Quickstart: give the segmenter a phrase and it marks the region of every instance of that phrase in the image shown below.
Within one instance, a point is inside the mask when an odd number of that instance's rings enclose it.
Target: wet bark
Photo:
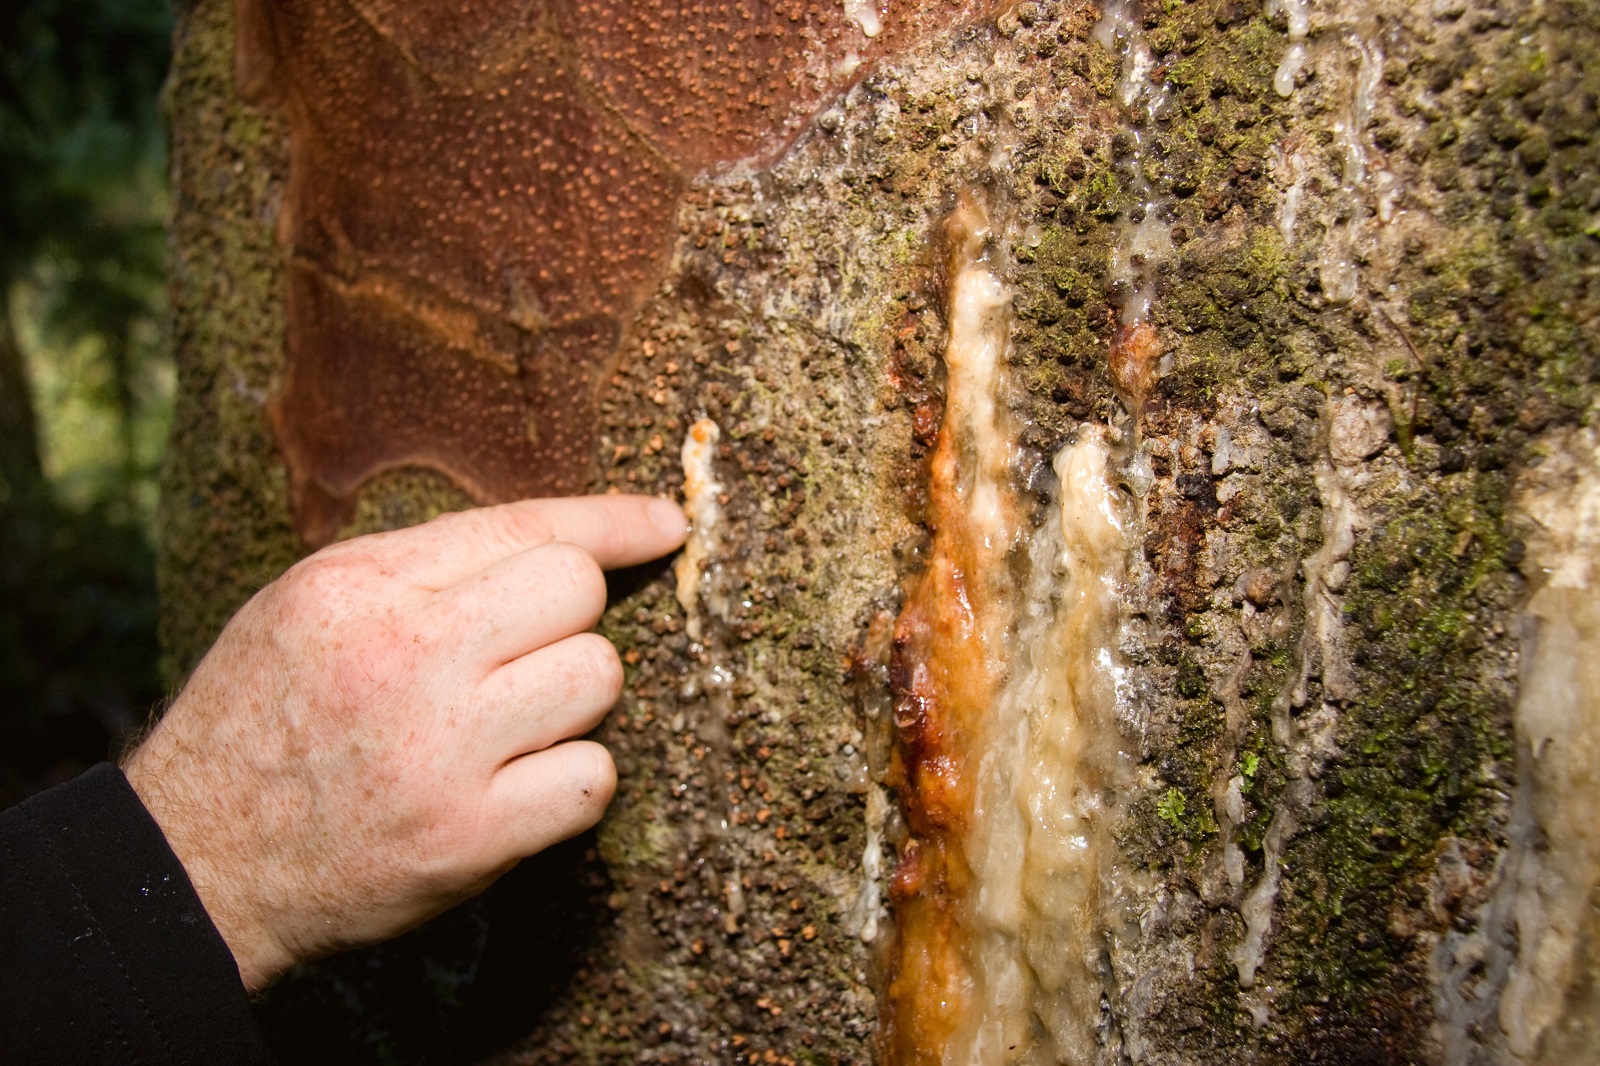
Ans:
[[[405,440],[381,441],[347,501],[306,512],[310,466],[289,383],[306,381],[306,269],[367,300],[352,326],[385,389],[408,379],[384,358],[506,365],[515,426],[550,415],[550,380],[583,388],[582,456],[561,452],[562,471],[594,490],[688,492],[701,522],[696,566],[619,575],[603,630],[625,652],[631,690],[599,734],[617,754],[622,789],[597,835],[530,864],[482,901],[387,948],[297,973],[262,1008],[282,1044],[379,1061],[938,1061],[959,1046],[960,1062],[1574,1062],[1597,1049],[1594,799],[1593,586],[1600,495],[1592,434],[1600,255],[1600,11],[1586,2],[1018,3],[988,14],[975,5],[869,53],[862,4],[801,58],[835,79],[779,145],[673,157],[659,254],[632,263],[608,329],[555,336],[516,294],[458,290],[402,213],[384,220],[406,255],[305,227],[318,202],[289,146],[320,134],[292,89],[245,99],[236,85],[234,16],[227,0],[196,0],[183,10],[172,91],[177,209],[171,277],[182,385],[164,495],[164,630],[173,673],[190,667],[231,611],[334,522],[340,535],[407,524],[522,482],[465,474],[473,427],[450,421],[448,460],[428,460],[429,411],[472,409],[440,373],[403,401]],[[1075,547],[1071,461],[1093,445],[1123,547],[1094,572],[1114,583],[1113,609],[1071,613],[1091,553]],[[974,379],[958,325],[964,269],[981,273],[993,373]],[[469,316],[483,345],[522,337],[512,358],[383,338],[442,335]],[[384,4],[319,5],[342,31],[385,23]],[[1083,822],[1090,860],[1048,858],[1066,814]],[[583,347],[582,381],[539,369],[573,343]],[[986,219],[954,243],[946,223],[964,196]],[[483,167],[473,210],[495,211],[498,169]],[[537,25],[496,28],[496,63]],[[984,657],[958,634],[964,611],[982,622]],[[995,706],[1036,744],[992,736]],[[621,104],[622,138],[657,136]],[[1018,906],[990,906],[1013,869]],[[938,980],[962,994],[918,1005]]]

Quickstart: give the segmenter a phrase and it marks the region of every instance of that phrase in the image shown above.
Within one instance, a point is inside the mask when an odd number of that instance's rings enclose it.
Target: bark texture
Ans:
[[[868,47],[898,11],[849,0],[827,54],[829,94],[784,148],[674,162],[666,237],[608,337],[580,337],[595,372],[588,487],[687,493],[698,526],[690,564],[621,576],[604,627],[630,664],[630,691],[599,735],[617,754],[622,790],[599,834],[522,870],[486,900],[377,953],[316,966],[288,981],[263,1008],[285,1047],[342,1042],[375,1061],[613,1062],[1550,1063],[1583,1061],[1600,1050],[1595,662],[1600,496],[1593,425],[1600,290],[1600,8],[1582,0],[1017,3]],[[246,104],[234,82],[235,27],[228,0],[193,0],[182,13],[172,91],[177,206],[171,283],[182,380],[164,501],[164,631],[174,674],[189,668],[241,600],[304,551],[267,410],[297,372],[286,339],[305,234],[279,214],[295,197],[294,106]],[[373,464],[340,535],[413,523],[486,491],[442,464]],[[399,261],[384,313],[436,322],[458,306],[527,332],[513,312],[430,288],[429,266]],[[382,24],[386,5],[323,4],[333,25]],[[537,22],[507,15],[498,57]],[[1089,498],[1110,524],[1083,524]]]

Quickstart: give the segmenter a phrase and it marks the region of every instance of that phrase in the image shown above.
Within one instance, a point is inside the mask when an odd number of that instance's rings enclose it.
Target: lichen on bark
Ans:
[[[286,485],[260,412],[283,372],[283,263],[273,232],[288,162],[281,124],[243,105],[234,87],[231,5],[213,2],[189,4],[179,13],[174,63],[167,88],[172,137],[173,223],[168,271],[179,379],[162,488],[160,582],[163,639],[169,676],[182,677],[193,667],[233,611],[254,591],[284,569],[302,550],[289,530]]]

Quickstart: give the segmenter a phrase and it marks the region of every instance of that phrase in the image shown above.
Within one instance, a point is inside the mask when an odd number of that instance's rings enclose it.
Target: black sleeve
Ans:
[[[177,857],[119,769],[105,764],[0,814],[0,1060],[13,1066],[88,1064],[159,1066],[174,1064],[258,1066],[272,1061],[256,1026],[232,954],[207,915]]]

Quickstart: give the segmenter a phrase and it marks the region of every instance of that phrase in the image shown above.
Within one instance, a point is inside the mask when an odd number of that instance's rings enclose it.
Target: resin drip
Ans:
[[[973,882],[965,845],[973,814],[973,796],[988,711],[1001,693],[1012,616],[1006,560],[1016,524],[1001,486],[1011,446],[997,423],[995,384],[1009,334],[1009,292],[981,258],[989,234],[985,212],[965,197],[948,223],[951,247],[946,410],[930,468],[928,520],[933,532],[926,568],[911,586],[896,626],[893,663],[896,726],[902,742],[902,780],[897,781],[909,832],[891,888],[898,930],[887,1000],[885,1060],[898,1064],[940,1064],[978,1009],[966,904]]]
[[[844,0],[844,10],[847,18],[857,26],[866,37],[874,38],[883,30],[879,7],[879,0]]]
[[[1321,246],[1317,261],[1318,283],[1329,305],[1349,306],[1361,293],[1363,265],[1371,248],[1373,220],[1385,226],[1394,220],[1405,190],[1396,175],[1387,168],[1384,152],[1369,130],[1375,115],[1383,79],[1382,20],[1375,5],[1353,2],[1321,16],[1316,37],[1311,36],[1311,0],[1267,0],[1266,14],[1285,16],[1288,44],[1272,81],[1275,92],[1286,99],[1292,96],[1303,70],[1314,66],[1320,87],[1314,109],[1328,112],[1333,151],[1326,158],[1333,172],[1321,180],[1336,183],[1325,199]],[[1288,142],[1275,149],[1277,183],[1283,197],[1279,226],[1286,245],[1293,245],[1311,160]]]
[[[1116,697],[1119,670],[1112,655],[1126,546],[1121,501],[1105,475],[1109,451],[1100,427],[1083,427],[1077,442],[1059,451],[1053,465],[1060,484],[1058,504],[1029,544],[1029,571],[1008,679],[990,713],[967,845],[975,889],[969,900],[976,1010],[945,1055],[946,1064],[1085,1063],[1095,1061],[1103,984],[1100,959],[1104,949],[1101,883],[1112,845],[1102,798],[1117,762]]]
[[[1267,0],[1267,13],[1269,17],[1281,12],[1287,16],[1287,32],[1289,44],[1274,75],[1274,88],[1280,97],[1288,98],[1294,92],[1297,77],[1304,65],[1307,57],[1306,40],[1309,33],[1309,0]]]
[[[1287,783],[1276,799],[1276,809],[1262,842],[1262,874],[1239,906],[1246,932],[1230,953],[1242,989],[1252,989],[1266,958],[1287,850],[1309,812],[1311,771],[1317,741],[1303,723],[1315,719],[1330,722],[1337,719],[1337,701],[1349,699],[1353,686],[1342,640],[1338,594],[1362,519],[1349,490],[1348,481],[1357,471],[1361,459],[1333,442],[1348,438],[1367,417],[1367,409],[1357,400],[1338,400],[1324,408],[1322,434],[1325,452],[1317,461],[1314,476],[1321,507],[1321,545],[1303,561],[1305,627],[1294,653],[1294,667],[1271,703],[1270,715],[1273,738],[1286,756]],[[1242,874],[1242,855],[1230,853],[1232,832],[1237,823],[1224,792],[1220,823],[1224,830],[1224,862]],[[1321,708],[1316,711],[1304,711],[1312,692],[1308,683],[1319,669],[1322,683]],[[1258,1000],[1252,1008],[1265,1012],[1267,1006]]]
[[[1148,176],[1152,161],[1147,158],[1147,127],[1172,106],[1169,86],[1152,80],[1158,65],[1144,37],[1133,5],[1123,0],[1114,0],[1104,5],[1102,17],[1093,30],[1093,39],[1104,48],[1122,56],[1122,70],[1117,97],[1129,119],[1130,150],[1122,152],[1117,162],[1118,174],[1134,201],[1119,222],[1121,233],[1112,254],[1111,273],[1113,282],[1124,291],[1121,301],[1121,321],[1126,327],[1145,320],[1155,297],[1158,273],[1173,254],[1171,231],[1171,205],[1158,198]]]
[[[1339,306],[1350,304],[1359,293],[1362,232],[1366,221],[1375,213],[1383,223],[1392,218],[1398,187],[1388,171],[1380,170],[1374,183],[1378,200],[1376,213],[1367,204],[1366,191],[1369,175],[1369,155],[1366,130],[1372,116],[1383,65],[1382,48],[1365,37],[1351,33],[1350,41],[1354,66],[1348,110],[1333,126],[1335,140],[1342,150],[1343,160],[1339,191],[1332,201],[1336,206],[1335,218],[1326,235],[1319,265],[1319,283],[1329,303]]]
[[[909,589],[895,634],[896,721],[904,745],[901,793],[910,832],[893,885],[898,931],[887,1009],[885,1061],[898,1064],[1090,1063],[1097,1057],[1104,952],[1101,885],[1111,848],[1102,797],[1117,761],[1115,633],[1126,546],[1120,499],[1106,477],[1109,449],[1101,429],[1086,426],[1054,459],[1060,494],[1041,529],[1024,532],[1006,474],[1015,453],[996,391],[1009,328],[1009,294],[980,258],[987,227],[979,210],[965,202],[953,218],[946,414],[931,466],[929,518],[934,532],[926,568]],[[1021,577],[1012,550],[1026,535]]]
[[[1286,153],[1281,145],[1274,148],[1275,169],[1284,188],[1279,223],[1279,230],[1286,247],[1292,246],[1295,238],[1295,229],[1304,193],[1306,178],[1304,161],[1298,153]]]
[[[1512,907],[1519,946],[1500,1002],[1499,1019],[1515,1061],[1549,1064],[1586,1062],[1600,1044],[1600,913],[1593,904],[1600,886],[1600,594],[1600,442],[1593,433],[1578,433],[1534,475],[1541,483],[1519,501],[1535,526],[1528,540],[1529,556],[1544,581],[1526,608],[1524,656],[1516,718],[1522,797],[1527,815],[1513,833]]]
[[[691,532],[681,555],[675,564],[676,595],[687,616],[686,632],[697,643],[703,638],[699,606],[702,580],[705,575],[706,562],[714,547],[721,510],[719,500],[722,486],[716,481],[712,463],[721,432],[716,423],[708,419],[701,419],[693,424],[685,438],[681,455],[684,474],[684,507],[691,524]]]

